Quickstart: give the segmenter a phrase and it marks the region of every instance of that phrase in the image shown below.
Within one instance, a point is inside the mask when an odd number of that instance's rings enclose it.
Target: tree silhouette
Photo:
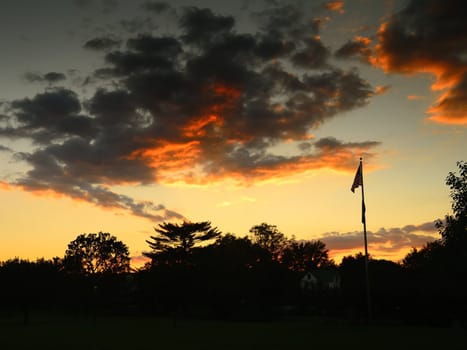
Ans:
[[[328,251],[325,245],[322,241],[311,241],[299,242],[291,240],[283,250],[281,256],[281,262],[287,266],[291,271],[304,272],[314,269],[333,266],[334,262],[329,259]]]
[[[410,252],[403,258],[402,262],[402,266],[406,269],[410,271],[422,271],[432,273],[436,270],[438,270],[443,267],[438,264],[444,259],[444,247],[441,240],[439,239],[432,242],[427,242],[421,249],[412,248]]]
[[[37,307],[42,307],[59,306],[62,296],[67,295],[63,287],[63,275],[61,271],[61,263],[59,257],[52,260],[38,259],[34,262],[32,261],[15,258],[0,263],[0,283],[2,287],[0,290],[0,309],[5,310],[22,310],[24,323],[29,323],[29,314],[31,310]]]
[[[446,183],[450,188],[451,204],[454,215],[446,215],[444,221],[440,220],[436,220],[436,225],[441,236],[441,238],[433,242],[428,243],[420,249],[414,249],[406,255],[403,261],[403,265],[407,268],[414,270],[428,269],[447,270],[454,272],[467,271],[465,267],[465,262],[467,258],[467,162],[461,161],[457,163],[459,170],[459,175],[450,171],[446,179]]]
[[[221,232],[217,228],[213,228],[209,221],[195,223],[185,222],[181,224],[165,223],[160,224],[158,228],[153,228],[158,235],[150,236],[150,240],[146,240],[152,251],[147,252],[143,252],[143,255],[150,258],[152,266],[161,265],[169,265],[186,263],[188,257],[192,252],[195,247],[213,240],[220,236]]]
[[[278,230],[277,226],[265,223],[261,223],[261,224],[253,226],[249,231],[252,235],[251,240],[254,244],[258,244],[262,248],[270,252],[273,259],[278,259],[280,255],[282,250],[287,244],[287,239],[283,233]]]
[[[94,233],[82,234],[68,244],[68,248],[65,253],[64,262],[64,267],[66,271],[79,273],[87,275],[107,273],[122,273],[130,271],[130,265],[129,250],[127,246],[116,238],[108,233],[99,232],[98,234]]]
[[[441,238],[426,244],[420,249],[412,249],[403,260],[403,265],[407,272],[414,291],[414,305],[418,305],[417,311],[423,319],[438,320],[450,318],[460,318],[465,317],[465,311],[460,311],[466,308],[465,301],[465,295],[467,291],[467,266],[465,262],[467,258],[467,162],[461,161],[457,163],[459,170],[459,175],[449,172],[445,182],[450,188],[450,192],[453,215],[446,215],[444,220],[437,220],[436,224]],[[429,300],[432,304],[429,312],[424,309],[425,304]],[[436,276],[435,284],[432,277]]]
[[[458,218],[467,214],[467,162],[463,161],[458,161],[457,165],[459,169],[459,176],[454,173],[450,172],[449,173],[446,179],[446,183],[450,188],[450,194],[452,201],[452,208],[455,215]]]
[[[443,245],[453,250],[457,254],[462,254],[458,257],[464,260],[467,258],[467,163],[462,161],[457,162],[459,169],[459,176],[451,172],[448,175],[446,179],[446,183],[450,188],[450,194],[452,201],[451,205],[454,215],[446,215],[444,222],[440,220],[436,222],[442,241]]]

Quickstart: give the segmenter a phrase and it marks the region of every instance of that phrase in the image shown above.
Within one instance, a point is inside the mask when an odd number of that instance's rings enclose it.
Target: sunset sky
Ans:
[[[145,241],[159,222],[210,221],[223,232],[245,236],[251,227],[264,222],[275,225],[288,237],[323,240],[336,260],[363,250],[360,188],[353,194],[350,190],[360,157],[363,157],[369,252],[374,258],[399,260],[411,249],[438,237],[433,222],[450,212],[450,196],[444,179],[467,154],[467,27],[461,1],[408,0],[289,1],[271,0],[216,1],[32,0],[1,0],[0,5],[0,206],[0,260],[16,257],[31,259],[63,256],[67,244],[80,233],[110,232],[128,245],[135,262],[148,247]]]

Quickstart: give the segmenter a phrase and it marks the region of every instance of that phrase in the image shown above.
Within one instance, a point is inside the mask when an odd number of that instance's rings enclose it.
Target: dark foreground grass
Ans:
[[[31,318],[30,324],[24,326],[19,319],[0,319],[0,350],[75,349],[124,350],[155,349],[233,349],[238,350],[253,349],[257,350],[266,349],[420,349],[467,349],[467,332],[459,328],[446,328],[376,325],[359,325],[334,322],[324,322],[317,320],[287,320],[268,322],[221,322],[180,319],[175,326],[173,320],[138,317],[118,317],[90,319],[50,316]]]

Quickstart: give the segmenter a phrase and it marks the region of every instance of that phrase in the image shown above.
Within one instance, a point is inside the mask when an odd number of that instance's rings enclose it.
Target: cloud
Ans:
[[[43,74],[38,73],[34,72],[26,72],[23,77],[26,81],[31,82],[35,82],[53,84],[66,80],[66,75],[62,73],[58,72],[50,72]]]
[[[83,10],[96,6],[97,6],[100,12],[106,14],[107,14],[113,11],[113,10],[119,6],[119,2],[116,0],[73,0],[74,4],[79,8]]]
[[[160,14],[168,11],[172,8],[171,7],[167,2],[157,1],[146,1],[142,6],[145,10],[153,12],[157,14]]]
[[[311,69],[316,68],[322,68],[326,66],[328,57],[330,56],[330,52],[322,43],[319,37],[315,37],[304,40],[306,46],[298,52],[294,54],[291,60],[293,64],[299,67]]]
[[[94,38],[90,40],[87,41],[83,46],[84,48],[92,50],[108,50],[120,46],[121,42],[119,39],[108,37],[101,37],[97,38]]]
[[[54,88],[38,94],[33,99],[27,98],[19,100],[15,100],[10,103],[9,109],[11,114],[8,119],[6,127],[0,128],[0,136],[11,138],[28,138],[39,144],[48,143],[53,140],[61,139],[65,137],[76,136],[92,136],[94,132],[91,118],[81,114],[81,105],[76,92],[62,88]]]
[[[141,28],[122,45],[98,37],[85,42],[85,47],[103,51],[103,65],[89,77],[98,88],[85,99],[72,90],[63,88],[49,88],[35,96],[10,101],[0,127],[0,137],[33,141],[33,148],[28,152],[15,152],[15,160],[28,164],[29,170],[10,183],[14,186],[39,194],[63,195],[107,208],[118,208],[152,220],[184,217],[160,204],[139,201],[114,192],[112,188],[117,185],[143,185],[155,183],[207,183],[232,179],[242,184],[326,168],[353,172],[356,158],[363,155],[370,160],[380,143],[376,141],[348,142],[330,137],[313,140],[311,132],[330,120],[367,104],[378,92],[354,69],[342,70],[329,63],[329,51],[319,37],[320,22],[304,14],[301,8],[287,5],[267,9],[254,15],[260,28],[254,33],[238,33],[234,17],[215,14],[211,10],[190,7],[183,10],[179,18],[177,34],[153,35]],[[285,144],[296,146],[293,152],[284,155],[276,150]]]
[[[341,59],[356,58],[365,63],[371,63],[373,53],[370,45],[371,41],[369,38],[361,36],[357,36],[350,40],[338,49],[335,53],[334,56]]]
[[[158,24],[154,23],[153,18],[148,16],[149,17],[138,17],[130,19],[125,19],[120,21],[119,24],[123,30],[129,33],[134,34],[140,32],[145,33],[149,33],[158,28]]]
[[[95,0],[73,0],[74,4],[79,8],[85,8],[91,5],[94,1]]]
[[[0,144],[0,152],[5,152],[10,153],[14,151],[10,148]]]
[[[381,25],[378,34],[379,42],[376,46],[377,59],[374,63],[388,72],[407,74],[428,73],[435,75],[436,79],[432,86],[432,90],[443,90],[442,94],[427,112],[430,120],[440,123],[467,125],[467,63],[465,58],[467,54],[467,28],[465,24],[465,16],[461,9],[463,5],[463,1],[444,1],[440,0],[420,1],[412,0],[399,12],[391,16],[389,20]]]
[[[344,6],[344,1],[329,1],[323,4],[323,6],[328,10],[342,14],[345,13]]]
[[[417,225],[407,225],[403,227],[385,228],[381,228],[377,231],[367,231],[368,243],[370,250],[379,252],[394,253],[403,250],[407,250],[413,247],[420,247],[430,241],[437,239],[436,235],[437,229],[434,222],[428,222]],[[330,250],[335,251],[341,251],[362,250],[363,244],[363,240],[362,231],[342,233],[332,232],[323,234],[319,239],[323,241]]]
[[[425,96],[415,95],[408,95],[407,98],[409,100],[421,100],[426,98]]]
[[[382,95],[386,93],[391,87],[388,85],[384,85],[386,86],[376,86],[375,89],[374,94],[377,95]]]
[[[8,191],[11,190],[11,185],[8,183],[4,181],[0,181],[0,190],[4,190]]]
[[[75,200],[88,202],[97,206],[104,208],[125,210],[136,216],[145,218],[154,222],[178,219],[179,220],[184,219],[184,216],[166,208],[161,204],[155,204],[149,201],[137,201],[127,196],[115,193],[108,188],[108,185],[103,185],[93,184],[93,176],[97,177],[94,182],[99,182],[99,179],[106,178],[106,174],[99,171],[98,174],[90,174],[85,173],[88,168],[75,168],[63,165],[57,158],[52,156],[50,150],[38,151],[32,154],[22,154],[22,157],[34,168],[18,179],[12,184],[14,188],[19,188],[37,195],[52,196],[65,196]],[[111,181],[117,181],[119,180],[111,176]],[[127,174],[130,168],[124,167]]]

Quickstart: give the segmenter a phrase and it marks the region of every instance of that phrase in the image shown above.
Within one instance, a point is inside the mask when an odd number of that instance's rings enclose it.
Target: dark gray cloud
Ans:
[[[80,136],[85,137],[92,136],[94,132],[92,124],[92,118],[82,114],[81,104],[76,93],[70,90],[62,88],[54,88],[38,94],[33,98],[26,98],[19,100],[12,101],[9,107],[10,114],[7,121],[7,126],[0,129],[0,135],[4,137],[17,138],[30,138],[35,142],[41,144],[46,144],[52,141],[73,136]]]
[[[276,35],[296,38],[294,39],[302,38],[308,34],[310,34],[308,30],[309,28],[316,29],[309,21],[304,21],[304,13],[301,8],[291,4],[287,4],[285,5],[279,5],[270,7],[260,12],[255,13],[254,16],[261,25],[264,32],[273,33]]]
[[[371,41],[367,38],[358,36],[351,40],[350,40],[338,49],[335,53],[335,57],[342,59],[355,58],[365,63],[370,63],[373,54],[372,49],[370,46]]]
[[[53,84],[66,80],[66,75],[62,73],[58,72],[50,72],[43,74],[38,73],[34,72],[28,72],[24,74],[24,79],[29,82],[37,82],[44,83]]]
[[[0,145],[0,152],[4,152],[11,153],[14,151],[12,149],[8,147],[1,144]]]
[[[169,3],[160,1],[146,1],[142,6],[144,9],[153,12],[157,14],[160,14],[168,11],[172,8]]]
[[[99,11],[100,12],[106,14],[107,14],[115,10],[119,5],[119,1],[117,0],[73,0],[74,4],[79,8],[83,10],[89,9],[90,8],[97,7]]]
[[[25,153],[16,154],[34,168],[27,172],[24,177],[19,178],[14,185],[27,191],[46,194],[50,192],[91,203],[100,207],[125,210],[136,216],[155,221],[177,220],[184,219],[182,215],[166,208],[161,204],[155,204],[150,201],[137,201],[128,196],[115,193],[107,187],[122,180],[135,181],[134,173],[138,173],[138,168],[132,168],[138,164],[128,162],[120,165],[110,161],[106,162],[104,157],[93,155],[79,156],[78,152],[86,151],[82,147],[74,145],[69,141],[65,148],[57,146],[50,146],[46,149],[29,154]],[[78,164],[73,162],[73,158],[78,158]],[[107,185],[100,185],[95,183],[102,183]]]
[[[120,46],[121,42],[119,39],[107,37],[101,37],[97,38],[94,38],[90,40],[87,41],[83,46],[84,48],[92,50],[106,50],[113,49],[116,47]]]
[[[162,183],[181,181],[191,183],[208,182],[231,178],[240,182],[281,176],[326,167],[354,171],[355,159],[362,155],[370,159],[379,143],[374,141],[350,143],[332,138],[313,139],[310,132],[329,120],[368,103],[376,91],[354,70],[342,71],[328,62],[329,50],[318,38],[319,25],[296,7],[289,5],[280,8],[274,7],[255,15],[261,23],[259,31],[252,33],[237,32],[234,17],[217,15],[208,9],[185,8],[179,19],[179,35],[154,36],[140,26],[120,50],[110,49],[115,44],[100,37],[88,41],[84,46],[105,50],[103,65],[90,78],[97,87],[94,93],[84,101],[72,89],[50,88],[33,97],[9,101],[6,116],[0,127],[0,137],[26,138],[34,141],[37,147],[27,153],[20,153],[15,156],[29,165],[31,169],[13,183],[29,191],[51,191],[101,206],[125,209],[136,215],[152,219],[181,218],[180,214],[153,203],[137,201],[111,191],[112,185]],[[275,154],[274,147],[290,141],[297,143],[296,153],[291,155]]]
[[[310,69],[317,68],[323,68],[326,66],[328,58],[330,55],[329,49],[324,46],[320,39],[314,38],[304,39],[305,47],[294,54],[291,60],[293,64],[297,66],[297,67]]]
[[[215,42],[216,40],[220,40],[233,29],[235,22],[234,18],[230,16],[224,16],[216,15],[208,8],[201,9],[194,7],[189,7],[184,10],[180,20],[180,25],[183,30],[184,28],[185,33],[182,38],[186,42],[190,44],[204,45]]]
[[[416,225],[407,225],[403,227],[385,228],[381,228],[377,231],[368,231],[367,234],[369,246],[378,251],[395,252],[405,249],[409,249],[413,247],[420,247],[429,242],[437,239],[436,235],[437,229],[434,221]],[[352,232],[342,233],[332,232],[323,234],[319,239],[323,241],[330,250],[344,250],[359,249],[363,247],[363,234],[360,230],[359,232]]]
[[[154,22],[152,17],[137,17],[135,18],[120,20],[119,24],[122,29],[131,34],[142,33],[150,33],[158,28],[158,25]]]
[[[380,145],[380,142],[373,141],[359,142],[343,142],[333,137],[325,137],[327,138],[322,138],[315,142],[314,146],[322,150],[328,150],[333,151],[345,149],[358,147],[365,148],[371,148]]]
[[[74,4],[79,8],[85,8],[91,5],[94,1],[95,0],[73,0]]]

